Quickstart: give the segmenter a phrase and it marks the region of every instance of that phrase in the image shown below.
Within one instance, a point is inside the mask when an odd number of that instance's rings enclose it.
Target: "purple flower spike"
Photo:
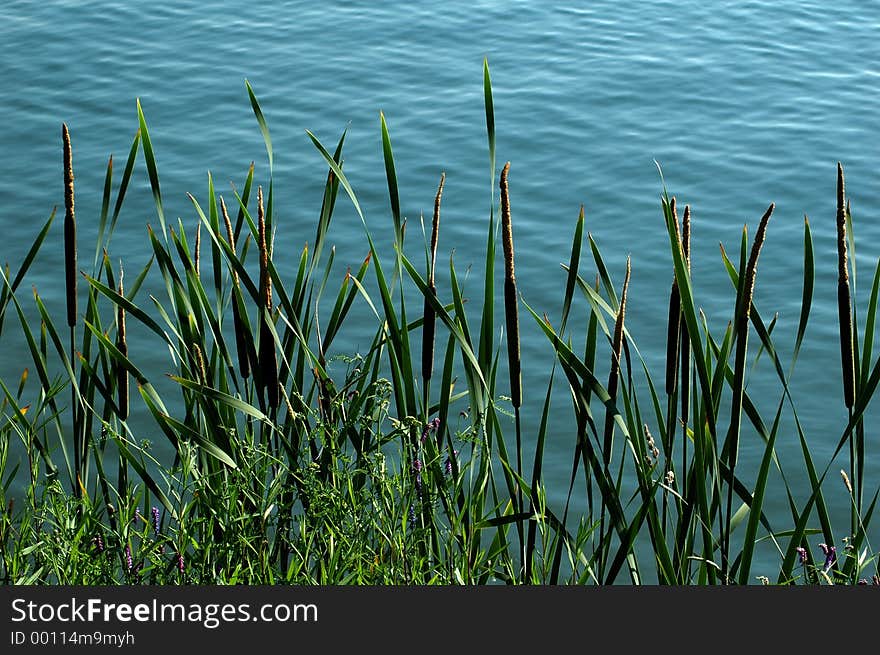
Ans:
[[[417,520],[416,514],[415,512],[414,505],[411,505],[409,509],[408,518],[409,524],[411,528],[415,527]]]
[[[823,568],[823,571],[827,572],[836,562],[836,546],[829,546],[824,543],[820,543],[819,546],[822,550],[825,556],[825,560]]]
[[[94,538],[94,543],[98,552],[99,553],[103,553],[105,549],[103,540],[102,536],[99,532]]]
[[[413,462],[412,467],[414,472],[419,473],[422,469],[422,463],[419,459],[415,459]]]
[[[444,470],[446,475],[452,475],[453,471],[453,458],[457,458],[458,454],[458,450],[455,450],[452,457],[447,457],[444,464]]]
[[[154,506],[151,509],[152,526],[155,535],[158,536],[160,531],[160,514],[158,508]]]
[[[137,524],[141,519],[141,515],[139,507],[135,509],[135,514],[132,520],[132,524]]]
[[[441,423],[440,419],[439,417],[435,417],[431,422],[431,429],[435,432],[439,430]]]
[[[176,559],[177,563],[177,567],[180,573],[183,574],[185,570],[185,567],[183,555],[181,553],[177,553]]]
[[[124,553],[127,571],[129,573],[131,573],[133,567],[133,563],[131,549],[130,545],[127,544]]]
[[[805,565],[807,562],[807,552],[805,548],[801,547],[797,547],[796,550],[798,554],[800,563]]]

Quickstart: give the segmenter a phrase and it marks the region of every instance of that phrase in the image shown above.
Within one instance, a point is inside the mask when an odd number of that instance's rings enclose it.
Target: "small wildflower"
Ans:
[[[802,565],[806,565],[807,561],[807,552],[805,548],[801,547],[797,547],[796,550],[799,557],[799,560]]]
[[[674,472],[671,470],[666,473],[666,475],[665,479],[667,486],[671,486],[673,485],[675,481],[675,477]]]
[[[452,475],[453,471],[453,458],[457,458],[458,454],[458,450],[455,450],[452,457],[447,456],[444,465],[444,471],[446,475]]]
[[[770,582],[768,577],[766,576],[757,576],[757,578],[761,583],[761,584],[765,586],[769,586]]]
[[[440,426],[441,422],[439,417],[435,417],[435,418],[428,422],[423,429],[421,437],[421,441],[423,444],[426,440],[429,434],[437,432]]]
[[[183,574],[185,570],[185,567],[183,555],[180,553],[176,553],[176,559],[177,567],[180,573]]]
[[[158,507],[153,506],[151,509],[152,526],[155,535],[158,536],[160,531],[160,515]]]
[[[93,539],[93,541],[98,552],[99,553],[103,553],[105,549],[103,540],[102,535],[98,532]]]
[[[824,543],[820,543],[819,546],[823,553],[825,557],[825,561],[823,567],[823,571],[827,572],[836,562],[836,546],[829,546]]]
[[[135,512],[134,516],[132,520],[132,524],[134,524],[138,523],[141,519],[141,515],[140,510],[139,508],[135,508]]]
[[[408,516],[409,526],[414,529],[417,521],[414,505],[410,505],[409,510]]]
[[[125,548],[124,554],[127,572],[130,573],[132,572],[133,564],[131,549],[130,545],[128,543]]]

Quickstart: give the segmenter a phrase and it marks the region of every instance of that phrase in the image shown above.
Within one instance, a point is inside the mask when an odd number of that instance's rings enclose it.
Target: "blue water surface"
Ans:
[[[240,3],[212,0],[141,3],[7,0],[0,5],[0,222],[0,261],[15,267],[54,206],[63,206],[60,127],[66,121],[73,137],[82,268],[90,270],[107,158],[113,154],[117,181],[137,126],[136,99],[140,100],[150,128],[168,220],[181,219],[192,240],[197,220],[186,193],[205,200],[209,171],[221,193],[231,200],[230,181],[240,188],[252,160],[260,182],[268,180],[268,157],[244,87],[248,79],[259,99],[273,138],[277,258],[291,277],[301,248],[313,238],[327,168],[305,132],[310,129],[329,149],[346,129],[345,168],[376,241],[388,244],[392,227],[380,136],[380,111],[385,114],[393,143],[403,213],[409,220],[408,241],[418,256],[419,216],[429,216],[440,173],[446,172],[438,280],[441,296],[451,253],[471,297],[479,301],[492,190],[481,74],[485,57],[491,69],[497,136],[497,169],[509,161],[519,289],[525,302],[557,324],[571,242],[579,207],[619,290],[627,255],[633,264],[627,325],[653,374],[661,381],[671,263],[660,209],[661,175],[681,205],[690,203],[693,214],[693,275],[696,298],[713,330],[724,329],[732,309],[732,291],[720,257],[719,243],[736,259],[744,224],[751,235],[769,202],[777,204],[759,266],[755,303],[767,323],[778,312],[775,332],[787,367],[801,306],[804,216],[813,228],[817,272],[811,321],[790,389],[818,467],[827,465],[847,420],[840,392],[836,312],[835,182],[837,161],[844,163],[857,234],[857,298],[862,316],[879,252],[877,218],[880,213],[880,15],[874,3],[786,0],[739,2],[664,1],[564,3],[484,0],[436,3],[389,1]],[[111,246],[110,257],[136,272],[150,256],[145,227],[158,221],[141,159]],[[552,358],[550,344],[523,309],[526,461],[530,460]],[[549,499],[558,509],[565,500],[574,442],[570,402],[560,385],[545,460]],[[18,297],[28,301],[30,284],[63,317],[62,232],[59,219]],[[330,238],[336,249],[338,281],[367,254],[363,228],[348,199],[340,198]],[[0,350],[0,375],[13,383],[28,364],[20,332],[7,315]],[[780,398],[780,385],[766,356],[749,379],[749,391],[770,422]],[[796,430],[787,418],[778,440],[780,459],[796,489],[805,490]],[[751,485],[764,447],[752,429],[744,429],[740,465]],[[157,379],[171,368],[170,359],[150,339],[132,340],[132,357],[154,362]],[[336,350],[350,353],[367,348],[374,328],[366,322],[341,336]],[[846,524],[848,499],[836,475],[844,460],[831,466],[828,505]],[[777,478],[766,510],[788,528],[787,502]],[[144,435],[160,444],[164,439],[140,407],[133,409]],[[776,555],[769,546],[754,569],[774,578]],[[581,301],[570,326],[582,340],[586,311]],[[875,457],[868,465],[868,489],[876,489],[880,470]],[[582,272],[591,280],[596,266],[585,249]],[[870,421],[869,453],[879,445]]]

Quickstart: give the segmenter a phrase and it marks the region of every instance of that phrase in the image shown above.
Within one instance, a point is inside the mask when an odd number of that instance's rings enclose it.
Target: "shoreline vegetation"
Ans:
[[[772,234],[773,203],[758,221],[753,240],[744,226],[738,253],[720,252],[736,297],[725,331],[711,333],[690,280],[692,213],[663,187],[659,206],[669,239],[671,283],[664,372],[650,371],[626,325],[630,270],[614,281],[580,211],[573,232],[559,317],[550,317],[518,295],[516,273],[516,167],[507,161],[498,173],[489,62],[483,64],[491,197],[481,289],[466,295],[450,255],[447,286],[438,284],[445,173],[440,175],[422,263],[406,254],[391,136],[383,114],[380,127],[393,233],[392,249],[379,253],[342,163],[344,133],[332,151],[308,132],[328,171],[314,240],[301,253],[291,276],[281,274],[274,258],[273,151],[269,128],[250,83],[245,86],[268,156],[268,180],[257,182],[252,163],[243,184],[224,197],[210,178],[206,197],[189,196],[197,235],[190,245],[182,221],[168,223],[146,117],[138,100],[138,128],[118,183],[112,156],[107,167],[93,264],[84,264],[76,229],[73,137],[63,124],[66,332],[35,291],[28,299],[20,288],[54,221],[53,211],[14,273],[7,264],[0,289],[0,331],[19,330],[27,347],[19,380],[0,379],[0,580],[4,584],[118,585],[123,584],[665,584],[880,584],[869,531],[879,492],[866,477],[866,410],[880,380],[873,344],[880,280],[879,263],[864,311],[853,303],[855,237],[842,164],[837,171],[838,316],[841,352],[840,399],[848,414],[828,463],[815,461],[789,387],[810,317],[815,275],[810,221],[804,217],[802,303],[792,351],[777,349],[771,310],[753,304],[762,245]],[[157,216],[148,234],[152,257],[142,270],[125,273],[108,246],[139,158],[143,157]],[[327,244],[336,203],[350,202],[362,222],[369,253],[336,289],[330,282],[335,250]],[[542,332],[555,357],[547,386],[523,403],[520,329]],[[571,479],[549,482],[542,471],[551,413],[568,412],[571,449]],[[175,397],[161,396],[143,363],[132,358],[129,341],[132,323],[168,355]],[[761,414],[749,394],[746,380],[759,356],[770,361],[778,383],[774,412]],[[357,310],[375,319],[375,337],[366,353],[337,353],[333,342]],[[171,446],[171,461],[159,461],[129,421],[133,405],[144,408]],[[842,483],[851,502],[842,535],[824,498],[828,485]],[[770,481],[783,490],[789,514],[781,520],[763,512]],[[780,462],[775,446],[783,428],[800,448],[800,460]],[[758,470],[745,470],[737,455],[745,439],[762,447]],[[774,570],[755,570],[758,544],[775,551]],[[564,505],[550,506],[549,484],[563,488]],[[161,291],[149,297],[141,291],[150,275]],[[807,489],[788,486],[793,477],[807,479]],[[550,401],[561,387],[569,405]]]

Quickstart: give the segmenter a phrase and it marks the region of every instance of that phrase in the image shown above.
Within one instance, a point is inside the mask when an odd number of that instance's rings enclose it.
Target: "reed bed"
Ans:
[[[67,344],[38,292],[26,299],[20,288],[52,229],[53,211],[14,274],[6,267],[0,292],[0,329],[20,331],[30,359],[17,379],[0,379],[0,579],[7,584],[757,584],[880,584],[869,534],[880,487],[865,475],[870,434],[864,416],[880,380],[873,339],[880,286],[879,263],[863,318],[855,301],[854,222],[838,165],[837,227],[841,392],[847,414],[828,462],[815,461],[808,429],[801,420],[791,385],[811,314],[813,287],[832,283],[816,277],[811,228],[805,216],[801,314],[788,356],[768,308],[756,306],[757,264],[775,205],[760,216],[751,246],[744,226],[737,261],[722,248],[720,262],[737,295],[725,329],[713,333],[696,297],[691,268],[692,206],[679,219],[677,203],[661,182],[658,214],[667,231],[672,275],[662,370],[652,371],[625,319],[634,302],[629,283],[647,252],[628,255],[623,280],[615,280],[580,208],[560,283],[562,313],[554,318],[519,295],[514,267],[510,161],[497,172],[494,105],[487,61],[483,73],[489,167],[485,261],[480,290],[466,294],[451,254],[446,275],[438,276],[441,201],[447,178],[440,174],[422,268],[409,255],[389,123],[382,114],[379,123],[391,218],[392,249],[380,253],[354,187],[343,170],[344,133],[332,150],[308,133],[327,169],[315,236],[292,265],[281,266],[274,254],[273,147],[267,122],[251,84],[245,88],[266,147],[268,179],[256,180],[253,163],[225,200],[209,175],[207,193],[190,195],[190,247],[182,219],[168,224],[146,116],[138,101],[136,133],[120,179],[115,181],[112,156],[107,166],[95,259],[89,272],[77,260],[71,133],[62,126]],[[153,196],[157,229],[147,228],[151,259],[123,285],[123,262],[114,265],[111,237],[141,158]],[[367,247],[363,259],[334,284],[335,251],[328,243],[338,202],[349,202],[362,222]],[[521,331],[543,335],[554,359],[546,390],[525,396],[522,386]],[[826,477],[846,457],[841,476],[851,506],[844,535],[828,509]],[[747,384],[762,356],[779,387],[774,411],[762,413]],[[374,336],[364,353],[340,352],[334,343],[350,321],[373,317]],[[571,443],[571,478],[545,479],[544,448],[550,437]],[[172,456],[165,462],[140,438],[135,416],[145,416],[167,440]],[[135,360],[132,334],[169,354],[162,366]],[[745,440],[762,448],[758,470],[744,471],[737,454]],[[768,516],[763,505],[770,488],[784,495],[787,516]],[[781,431],[794,435],[801,459],[776,457]],[[551,412],[567,412],[570,430],[551,435]],[[500,231],[504,292],[495,289],[496,247]],[[495,322],[496,302],[504,304],[503,332]],[[774,563],[755,568],[757,549]],[[159,376],[173,384],[172,392],[159,392]],[[159,291],[148,296],[140,290],[148,279]],[[524,453],[534,451],[531,472],[524,467]],[[407,309],[416,296],[422,312]]]

